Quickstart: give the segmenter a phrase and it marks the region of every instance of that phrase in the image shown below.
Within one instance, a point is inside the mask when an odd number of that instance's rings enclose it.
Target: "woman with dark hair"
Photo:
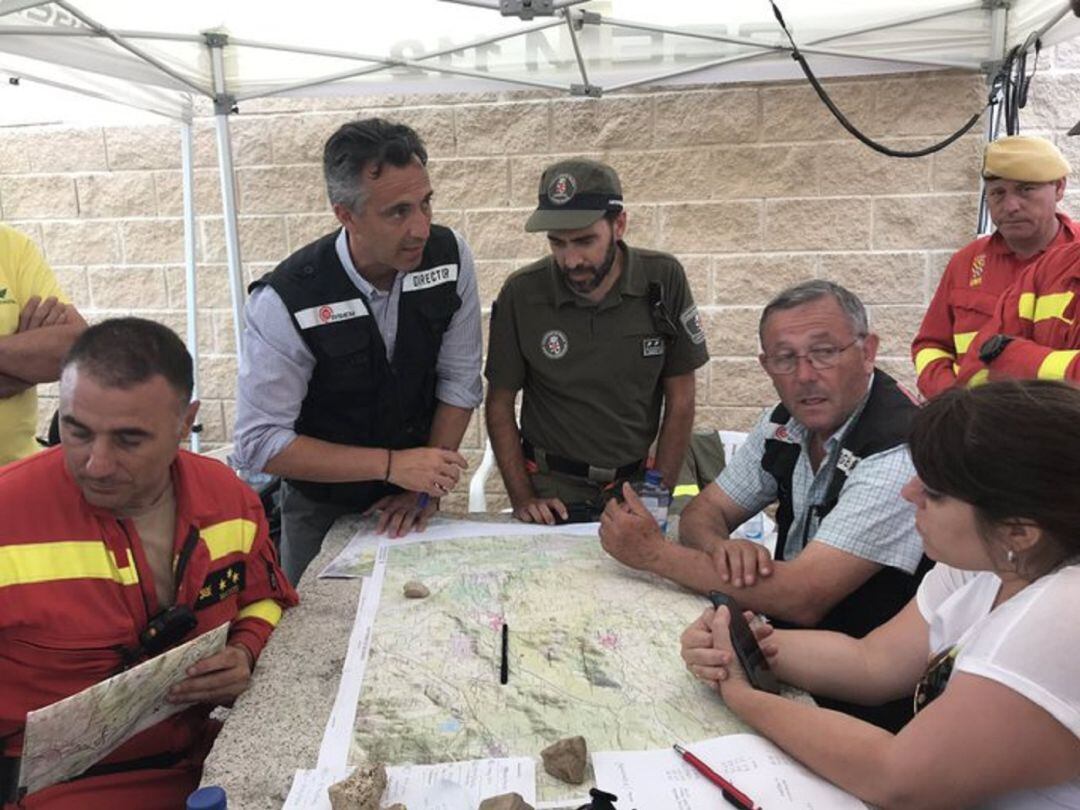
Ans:
[[[893,619],[862,639],[814,630],[775,631],[755,620],[754,630],[780,679],[811,692],[871,705],[913,694],[917,715],[896,735],[851,717],[752,688],[731,649],[727,608],[708,610],[682,635],[682,655],[691,673],[714,686],[733,713],[816,772],[868,802],[883,807],[1080,808],[1080,389],[1058,382],[1028,380],[951,390],[928,403],[916,417],[909,446],[918,476],[905,486],[927,554],[939,564],[926,576],[915,598]]]

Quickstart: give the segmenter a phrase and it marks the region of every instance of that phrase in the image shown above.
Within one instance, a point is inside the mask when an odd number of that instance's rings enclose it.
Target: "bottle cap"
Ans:
[[[659,470],[650,469],[645,472],[645,482],[649,484],[658,485],[662,485],[662,476]]]
[[[225,791],[220,787],[216,786],[202,787],[188,796],[186,804],[186,810],[227,810],[227,799]]]

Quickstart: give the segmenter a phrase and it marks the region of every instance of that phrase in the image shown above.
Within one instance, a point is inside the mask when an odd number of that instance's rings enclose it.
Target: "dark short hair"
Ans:
[[[926,404],[915,417],[910,438],[910,447],[914,466],[922,482],[931,489],[971,504],[983,530],[1011,519],[1026,519],[1036,523],[1062,552],[1050,564],[1080,552],[1080,476],[1076,472],[1080,449],[1080,389],[1064,382],[1044,380],[1011,380],[991,383],[971,389],[960,387],[949,389]]]
[[[858,337],[866,336],[869,331],[869,323],[866,309],[861,301],[856,295],[840,285],[824,279],[813,279],[788,287],[773,298],[763,309],[759,322],[759,341],[763,343],[764,327],[768,317],[774,312],[791,309],[826,297],[832,297],[842,309],[849,320],[853,333]]]
[[[74,343],[63,361],[63,369],[75,364],[104,386],[126,389],[144,382],[156,375],[162,375],[187,405],[191,400],[194,385],[192,359],[181,339],[169,328],[154,321],[133,317],[124,317],[105,320],[86,329]]]
[[[422,139],[412,128],[380,118],[369,118],[346,123],[330,136],[324,147],[323,166],[329,200],[332,205],[341,204],[353,211],[360,211],[365,197],[361,182],[363,170],[369,169],[376,178],[385,164],[403,168],[417,158],[425,166],[427,162],[427,153]]]

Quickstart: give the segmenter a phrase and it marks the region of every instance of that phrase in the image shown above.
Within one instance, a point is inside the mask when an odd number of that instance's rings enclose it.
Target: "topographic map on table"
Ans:
[[[229,625],[223,624],[182,645],[62,700],[29,713],[27,717],[19,781],[19,788],[31,793],[82,773],[131,737],[190,705],[168,703],[165,699],[170,687],[186,678],[187,667],[223,649]]]
[[[685,671],[679,653],[679,635],[707,604],[703,598],[621,566],[603,552],[597,539],[549,534],[444,540],[385,546],[386,562],[357,712],[349,762],[419,763],[539,754],[549,743],[572,735],[584,735],[590,751],[649,749],[746,730],[708,689]],[[586,794],[589,785],[574,789],[543,775],[538,786],[541,800]],[[504,621],[509,627],[509,679],[500,686],[501,628]],[[410,580],[421,580],[432,592],[426,599],[404,599],[403,584]]]

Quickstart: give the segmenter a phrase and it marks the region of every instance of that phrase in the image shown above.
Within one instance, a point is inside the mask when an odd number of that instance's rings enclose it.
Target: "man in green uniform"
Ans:
[[[524,521],[551,523],[568,518],[568,505],[593,501],[615,479],[642,475],[653,440],[657,439],[653,463],[669,488],[674,486],[686,449],[694,419],[696,370],[708,360],[703,329],[681,264],[669,254],[629,247],[622,240],[627,221],[619,179],[611,167],[595,161],[574,158],[549,166],[541,176],[538,207],[526,223],[527,232],[546,231],[552,254],[517,271],[507,279],[492,310],[490,339],[485,374],[489,383],[486,405],[486,426],[516,517]],[[523,390],[520,432],[515,419],[514,406],[518,390]]]

